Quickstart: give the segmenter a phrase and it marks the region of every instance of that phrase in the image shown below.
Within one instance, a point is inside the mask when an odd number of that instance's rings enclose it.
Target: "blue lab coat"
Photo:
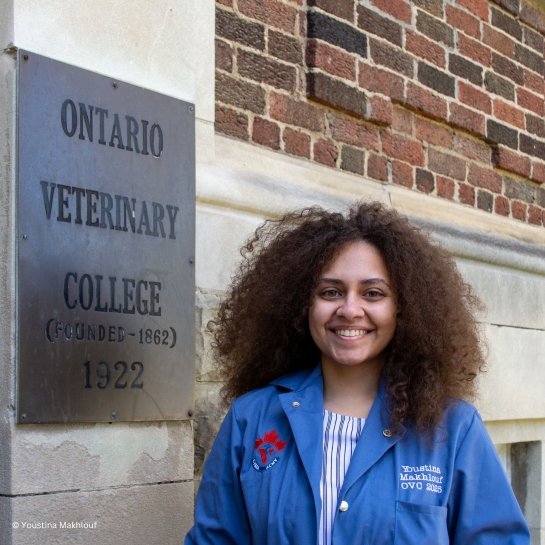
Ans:
[[[332,535],[332,545],[368,544],[373,545],[526,545],[530,543],[529,531],[488,434],[476,409],[462,400],[447,409],[443,423],[435,432],[433,446],[407,428],[397,435],[390,434],[388,405],[384,387],[382,383],[352,457],[340,494]],[[320,488],[323,436],[323,386],[320,366],[314,369],[283,376],[264,388],[250,392],[234,402],[223,423],[205,465],[196,503],[195,524],[186,537],[184,545],[317,545],[321,507]]]

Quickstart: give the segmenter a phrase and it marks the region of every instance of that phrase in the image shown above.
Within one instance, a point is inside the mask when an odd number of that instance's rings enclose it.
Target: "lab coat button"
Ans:
[[[300,407],[300,403],[296,401],[295,400],[292,404],[293,409],[294,408],[298,408]]]
[[[391,437],[392,435],[391,431],[388,429],[386,429],[383,431],[383,435],[386,437]]]
[[[339,510],[343,512],[347,511],[349,507],[348,503],[347,502],[343,500],[340,505]]]

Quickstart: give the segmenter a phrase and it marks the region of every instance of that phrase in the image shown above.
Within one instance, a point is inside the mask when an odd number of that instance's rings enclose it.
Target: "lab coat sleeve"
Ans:
[[[205,463],[201,482],[199,487],[195,511],[195,521],[194,525],[185,538],[185,545],[248,545],[252,543],[251,532],[244,498],[239,479],[243,452],[242,435],[236,420],[235,410],[232,405],[221,426],[210,453]]]
[[[528,528],[491,440],[478,413],[475,411],[469,430],[462,440],[456,455],[452,486],[448,502],[448,524],[451,545],[530,545],[530,536]]]

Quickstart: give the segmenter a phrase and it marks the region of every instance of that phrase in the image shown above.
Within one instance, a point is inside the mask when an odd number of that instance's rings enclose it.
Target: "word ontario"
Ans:
[[[96,125],[93,120],[98,120],[98,144],[107,145],[106,139],[109,134],[108,146],[144,155],[151,155],[157,158],[161,156],[163,149],[163,133],[159,124],[154,124],[148,129],[149,123],[146,119],[139,122],[133,116],[125,115],[123,124],[118,113],[114,113],[110,118],[108,109],[83,104],[78,102],[79,112],[72,100],[66,99],[63,103],[61,109],[61,123],[63,131],[68,137],[73,137],[79,129],[78,138],[82,140],[88,139],[92,143],[95,133],[94,129]]]
[[[134,198],[72,186],[57,184],[41,180],[42,193],[46,217],[50,221],[53,212],[56,211],[56,219],[60,222],[83,224],[87,226],[124,231],[129,230],[133,233],[172,239],[176,239],[175,230],[175,224],[179,208],[175,206],[143,201],[138,201]]]

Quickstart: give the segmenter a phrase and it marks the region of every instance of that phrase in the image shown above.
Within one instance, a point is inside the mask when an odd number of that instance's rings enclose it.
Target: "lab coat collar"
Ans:
[[[313,370],[307,370],[280,377],[270,384],[289,390],[278,395],[284,411],[290,423],[296,445],[312,489],[316,512],[317,521],[319,521],[321,508],[320,485],[322,466],[323,424],[323,382],[321,366],[317,365]],[[382,377],[378,393],[366,422],[346,475],[339,497],[339,502],[352,486],[398,441],[405,435],[406,429],[402,425],[399,433],[395,436],[389,431],[390,416],[389,405],[385,382]]]

